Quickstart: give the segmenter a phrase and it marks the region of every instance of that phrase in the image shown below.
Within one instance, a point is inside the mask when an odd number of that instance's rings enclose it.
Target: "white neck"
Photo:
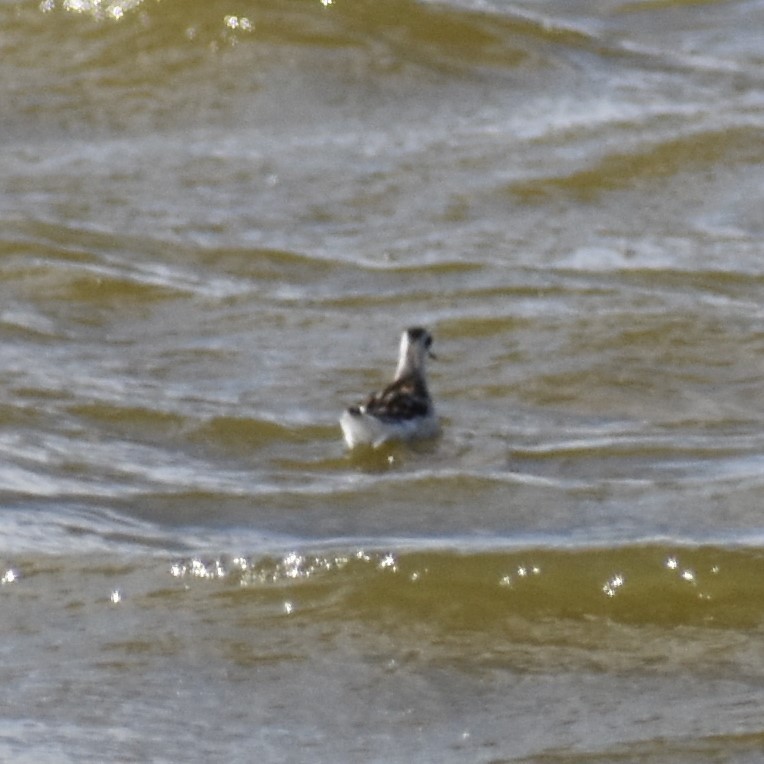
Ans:
[[[408,341],[408,335],[404,335],[401,341],[399,359],[395,375],[396,380],[413,373],[424,374],[424,354],[421,347]]]

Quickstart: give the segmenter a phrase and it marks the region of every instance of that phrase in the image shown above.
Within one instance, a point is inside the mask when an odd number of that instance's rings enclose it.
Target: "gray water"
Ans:
[[[0,605],[5,659],[0,670],[0,757],[9,761],[525,761],[754,762],[761,758],[764,437],[762,259],[764,2],[327,3],[65,2],[0,2],[0,177]],[[426,325],[436,337],[430,384],[444,427],[437,441],[348,454],[337,422],[341,410],[389,381],[402,328]]]

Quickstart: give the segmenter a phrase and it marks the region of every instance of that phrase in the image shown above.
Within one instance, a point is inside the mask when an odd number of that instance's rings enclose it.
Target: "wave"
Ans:
[[[760,574],[764,557],[761,548],[730,548],[653,542],[644,544],[590,548],[529,547],[506,551],[391,548],[387,550],[358,548],[337,552],[288,552],[283,555],[208,559],[192,558],[175,560],[171,568],[171,575],[188,583],[214,579],[241,592],[258,592],[280,605],[288,601],[292,611],[320,611],[362,620],[380,618],[390,622],[414,622],[423,619],[447,628],[482,629],[501,626],[511,619],[574,619],[603,618],[615,622],[669,626],[689,625],[722,628],[752,628],[764,624],[764,582]]]
[[[232,15],[230,5],[220,2],[156,2],[148,0],[46,0],[41,5],[42,12],[51,13],[63,11],[131,27],[140,17],[142,30],[150,29],[156,37],[162,31],[167,38],[174,31],[179,41],[206,47],[241,43],[307,45],[335,49],[339,47],[368,47],[376,53],[378,66],[394,67],[397,60],[433,67],[448,67],[462,69],[467,62],[472,66],[515,67],[524,63],[538,43],[582,49],[603,50],[607,45],[586,25],[512,8],[483,4],[479,7],[464,3],[436,4],[399,0],[382,4],[371,2],[335,3],[330,1],[286,5],[274,2],[263,2],[240,15]]]
[[[513,197],[526,204],[546,203],[553,199],[566,199],[572,202],[595,203],[605,194],[620,190],[634,190],[641,184],[654,184],[656,180],[667,179],[682,173],[700,172],[719,165],[730,166],[743,166],[760,162],[763,154],[758,126],[738,125],[691,132],[685,135],[648,143],[629,152],[613,152],[599,158],[592,166],[555,177],[531,179],[513,182],[508,189]]]
[[[148,523],[82,508],[64,518],[44,509],[48,526],[44,536],[28,523],[28,514],[2,513],[3,530],[13,530],[14,548],[2,550],[8,582],[18,582],[41,568],[100,573],[105,566],[130,566],[150,577],[143,585],[147,592],[162,592],[181,581],[186,589],[214,585],[214,595],[242,599],[255,597],[274,615],[298,615],[349,622],[372,621],[405,627],[424,623],[430,631],[493,633],[521,621],[537,623],[589,623],[593,621],[640,626],[746,630],[764,627],[763,539],[714,544],[694,544],[666,538],[619,544],[539,543],[533,539],[466,543],[457,541],[400,539],[330,540],[322,544],[302,545],[277,534],[252,534],[246,542],[224,534],[172,534]],[[197,551],[218,544],[232,550],[248,542],[261,548],[257,553],[206,553]],[[73,557],[72,540],[76,540],[80,555]]]

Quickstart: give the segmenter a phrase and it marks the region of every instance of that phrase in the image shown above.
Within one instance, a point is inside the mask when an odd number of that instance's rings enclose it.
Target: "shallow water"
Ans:
[[[0,301],[0,598],[3,607],[0,757],[15,761],[597,761],[759,761],[763,744],[764,434],[761,219],[764,173],[761,2],[372,3],[22,2],[2,2]],[[336,422],[341,409],[388,381],[401,329],[417,323],[431,328],[438,357],[429,374],[444,430],[437,441],[349,455]]]

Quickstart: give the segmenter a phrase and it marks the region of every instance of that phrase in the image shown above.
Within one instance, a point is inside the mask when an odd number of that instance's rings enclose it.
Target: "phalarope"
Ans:
[[[371,394],[363,403],[348,408],[342,415],[340,422],[347,445],[351,448],[360,445],[378,446],[390,440],[405,440],[435,436],[440,428],[426,384],[425,373],[425,362],[427,357],[435,357],[431,351],[432,337],[425,328],[413,327],[404,331],[401,338],[398,363],[393,382],[380,392]]]

